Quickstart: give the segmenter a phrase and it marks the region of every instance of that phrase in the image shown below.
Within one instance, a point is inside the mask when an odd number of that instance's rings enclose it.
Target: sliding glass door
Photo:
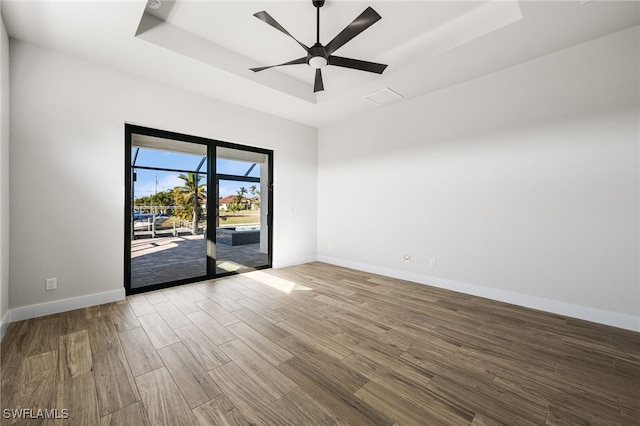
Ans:
[[[271,185],[272,155],[271,151],[136,126],[126,125],[125,250],[125,287],[128,294],[270,267],[271,263]]]

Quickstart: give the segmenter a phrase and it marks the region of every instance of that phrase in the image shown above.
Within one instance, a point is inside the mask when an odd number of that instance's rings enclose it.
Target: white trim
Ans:
[[[92,294],[48,302],[24,306],[11,309],[8,312],[9,322],[13,322],[62,312],[118,301],[126,298],[124,287],[122,289]]]
[[[640,332],[640,317],[588,307],[550,299],[481,286],[473,284],[446,279],[366,264],[343,259],[319,255],[317,260],[322,262],[386,276],[441,288],[512,304],[543,311],[629,330]]]
[[[300,265],[302,264],[314,262],[318,260],[316,256],[311,256],[303,258],[278,261],[272,261],[272,269],[278,269]]]
[[[8,327],[9,321],[9,314],[10,310],[7,310],[3,316],[0,320],[0,343]]]

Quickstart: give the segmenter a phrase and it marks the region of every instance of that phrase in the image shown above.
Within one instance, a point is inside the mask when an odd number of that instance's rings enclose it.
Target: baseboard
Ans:
[[[13,322],[33,318],[44,316],[97,305],[123,300],[125,297],[125,291],[123,287],[122,289],[92,294],[37,304],[24,306],[10,309],[7,314],[9,322]]]
[[[9,309],[3,316],[0,320],[0,342],[1,342],[8,327],[9,321]]]
[[[309,256],[309,257],[294,259],[275,261],[272,262],[272,268],[277,269],[288,267],[295,266],[307,263],[310,263],[318,260],[316,256]]]
[[[376,274],[432,286],[529,308],[593,322],[638,332],[640,332],[640,317],[612,312],[550,299],[481,286],[473,284],[403,271],[336,258],[319,255],[317,261]]]

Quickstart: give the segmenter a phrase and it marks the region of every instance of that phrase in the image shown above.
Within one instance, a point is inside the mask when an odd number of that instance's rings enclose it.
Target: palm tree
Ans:
[[[249,208],[247,206],[248,202],[244,195],[248,193],[248,192],[246,188],[244,187],[240,187],[238,193],[240,197],[240,201],[244,209],[245,209]]]
[[[256,185],[252,185],[250,188],[250,192],[252,196],[251,203],[252,206],[255,206],[252,208],[259,208],[260,202],[260,191],[258,190]]]
[[[233,205],[234,203],[237,210],[242,210],[246,209],[246,198],[243,196],[247,193],[247,189],[243,187],[240,187],[238,191],[237,189],[237,193],[233,198]]]
[[[177,176],[184,181],[184,185],[176,188],[181,194],[186,205],[185,207],[190,206],[193,211],[192,216],[193,220],[192,231],[193,234],[197,234],[198,228],[198,223],[200,215],[200,203],[206,195],[206,184],[198,184],[202,178],[202,176],[196,173],[189,173],[186,175],[182,174]]]

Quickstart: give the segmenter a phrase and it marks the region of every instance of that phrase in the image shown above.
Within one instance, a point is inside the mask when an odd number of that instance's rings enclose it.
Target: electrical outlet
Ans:
[[[46,280],[46,284],[45,289],[48,291],[57,289],[57,278],[47,278]]]
[[[436,258],[430,258],[429,261],[430,266],[434,268],[436,267]]]
[[[412,262],[411,261],[411,254],[404,254],[403,256],[403,260],[408,263]]]

